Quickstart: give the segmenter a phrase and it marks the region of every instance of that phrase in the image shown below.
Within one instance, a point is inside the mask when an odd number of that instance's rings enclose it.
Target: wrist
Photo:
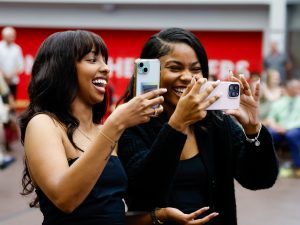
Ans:
[[[189,127],[182,122],[178,122],[178,120],[172,116],[171,116],[168,123],[172,128],[180,132],[185,133],[186,133],[187,127]]]
[[[254,138],[249,138],[246,133],[244,129],[243,130],[245,137],[246,141],[250,143],[254,143],[255,146],[260,146],[260,141],[258,139],[260,135],[261,127],[262,129],[262,125],[263,124],[259,123],[259,127],[258,132],[254,133],[257,134]],[[253,135],[255,134],[251,134],[249,135]]]
[[[252,135],[256,134],[260,131],[261,127],[261,123],[259,121],[259,123],[252,125],[248,125],[244,127],[243,125],[243,129],[244,129],[246,135]]]
[[[120,119],[114,116],[110,116],[106,119],[105,124],[109,124],[109,127],[111,127],[117,132],[115,133],[119,133],[121,134],[126,128],[126,126],[124,122]]]
[[[118,122],[119,121],[112,119],[114,118],[107,118],[103,126],[104,129],[107,130],[107,134],[109,134],[112,136],[110,137],[115,137],[115,141],[117,141],[125,129],[124,125],[123,124]]]
[[[156,208],[150,212],[151,220],[152,220],[152,224],[164,224],[165,218],[165,208]]]

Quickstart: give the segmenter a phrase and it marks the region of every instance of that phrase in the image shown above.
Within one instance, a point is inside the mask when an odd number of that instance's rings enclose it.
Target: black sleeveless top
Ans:
[[[207,197],[208,195],[206,170],[202,160],[199,153],[193,157],[189,159],[185,160],[180,160],[176,173],[169,196],[169,206],[174,207],[179,209],[185,213],[190,213],[203,207],[208,206],[208,202]],[[203,218],[203,215],[199,216]]]
[[[101,224],[110,225],[125,225],[125,206],[122,200],[124,197],[127,187],[127,176],[117,156],[111,156],[100,177],[95,185],[85,200],[71,214],[67,214],[59,210],[46,196],[40,189],[36,190],[40,205],[40,209],[44,216],[43,225],[103,225]],[[77,158],[69,161],[69,165],[76,161]]]

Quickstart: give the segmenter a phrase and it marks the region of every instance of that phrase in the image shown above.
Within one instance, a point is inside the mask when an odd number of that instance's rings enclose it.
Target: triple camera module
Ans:
[[[230,84],[229,87],[228,91],[229,93],[228,92],[229,97],[238,97],[239,95],[239,85],[237,84]]]

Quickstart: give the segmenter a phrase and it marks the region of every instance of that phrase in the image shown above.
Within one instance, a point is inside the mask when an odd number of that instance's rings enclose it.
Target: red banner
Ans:
[[[210,73],[216,75],[218,79],[224,79],[228,74],[229,68],[235,72],[244,73],[247,77],[250,73],[257,72],[261,72],[262,68],[262,32],[258,32],[214,31],[193,31],[206,48],[209,59]],[[133,62],[139,55],[143,45],[149,37],[157,31],[153,30],[91,30],[101,36],[104,40],[108,47],[110,57],[108,63],[112,73],[111,74],[110,83],[114,90],[113,98],[118,99],[123,93],[133,72]],[[67,29],[53,29],[31,28],[16,28],[17,32],[17,38],[16,42],[22,47],[25,65],[24,72],[21,76],[21,81],[18,89],[17,98],[19,107],[28,104],[27,88],[30,78],[32,64],[36,53],[42,41],[52,33]]]

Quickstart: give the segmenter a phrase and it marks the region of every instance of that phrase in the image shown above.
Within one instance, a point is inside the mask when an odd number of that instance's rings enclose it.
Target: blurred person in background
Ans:
[[[21,47],[17,44],[15,43],[16,37],[16,30],[12,27],[4,27],[1,32],[2,36],[2,41],[0,41],[0,70],[3,74],[6,81],[10,89],[10,91],[13,95],[15,99],[16,98],[17,88],[18,83],[19,85],[19,76],[23,71],[23,56]]]
[[[274,101],[267,116],[265,124],[268,126],[271,133],[276,144],[279,144],[283,141],[287,143],[287,146],[291,154],[292,161],[294,170],[294,174],[296,177],[300,177],[300,81],[295,79],[287,81],[285,88],[285,95],[281,96],[278,100]]]
[[[14,157],[7,152],[7,141],[4,128],[4,124],[8,123],[10,119],[10,109],[14,107],[13,104],[13,98],[5,81],[1,72],[0,70],[0,123],[0,169],[5,169],[15,161],[15,157]]]
[[[48,37],[42,44],[38,52],[32,68],[32,77],[28,89],[30,101],[30,105],[20,117],[21,139],[25,150],[25,167],[22,182],[24,195],[29,194],[36,191],[37,196],[31,204],[31,206],[39,205],[44,216],[43,225],[124,225],[126,219],[126,224],[151,225],[153,215],[146,212],[125,217],[125,205],[123,201],[127,186],[127,176],[115,152],[115,146],[125,128],[149,121],[151,116],[161,114],[163,107],[155,109],[152,107],[163,102],[162,94],[167,91],[163,89],[154,90],[137,97],[128,102],[117,107],[110,115],[103,124],[99,124],[103,118],[107,105],[106,86],[108,82],[109,69],[107,65],[108,53],[106,46],[100,36],[88,31],[77,30],[73,31],[58,32]],[[157,211],[170,219],[174,217],[183,220],[185,225],[200,225],[209,220],[210,215],[201,220],[192,220],[206,209],[201,209],[189,214],[185,214],[173,208],[165,208]]]
[[[128,209],[138,211],[151,210],[155,213],[157,208],[166,207],[175,207],[186,213],[205,206],[209,207],[208,211],[197,218],[200,218],[208,213],[216,212],[220,214],[207,223],[213,225],[237,225],[237,220],[234,182],[235,178],[243,187],[254,190],[272,187],[276,180],[278,172],[278,164],[270,133],[260,122],[258,118],[259,96],[260,86],[258,82],[252,90],[243,75],[231,76],[229,80],[239,82],[241,86],[241,105],[237,110],[221,111],[206,111],[206,107],[217,101],[219,97],[206,98],[219,83],[215,82],[201,93],[200,88],[206,81],[209,75],[208,60],[205,49],[192,32],[179,28],[169,28],[154,34],[144,45],[140,57],[148,59],[159,58],[161,65],[161,82],[160,86],[168,90],[163,96],[163,101],[164,112],[157,117],[152,118],[148,123],[139,125],[125,130],[118,143],[118,154],[128,175]],[[124,102],[129,101],[133,96],[134,79],[132,79],[124,96]],[[179,221],[165,221],[165,225],[176,225]],[[235,122],[231,116],[235,117],[240,125]],[[159,217],[160,222],[164,222],[164,217]]]
[[[274,69],[278,71],[280,75],[280,79],[282,84],[284,84],[290,77],[289,78],[289,73],[292,67],[291,63],[288,57],[285,53],[279,51],[278,44],[276,41],[271,41],[270,46],[270,51],[268,55],[264,58],[264,68],[266,71],[270,69]]]
[[[260,118],[263,122],[270,111],[271,104],[278,99],[284,94],[284,89],[281,84],[281,79],[280,75],[278,71],[274,69],[268,69],[264,75],[263,74],[261,85],[260,106]]]
[[[13,101],[16,102],[17,87],[19,83],[19,76],[23,71],[23,56],[21,47],[15,43],[16,37],[16,30],[12,27],[3,27],[1,34],[2,34],[2,41],[0,41],[0,70],[2,73],[6,82],[9,87],[11,93],[10,97],[13,97]],[[11,143],[19,139],[19,133],[18,128],[16,122],[16,116],[15,107],[10,107],[10,120],[4,124],[5,133],[6,147],[9,150],[11,150]]]

